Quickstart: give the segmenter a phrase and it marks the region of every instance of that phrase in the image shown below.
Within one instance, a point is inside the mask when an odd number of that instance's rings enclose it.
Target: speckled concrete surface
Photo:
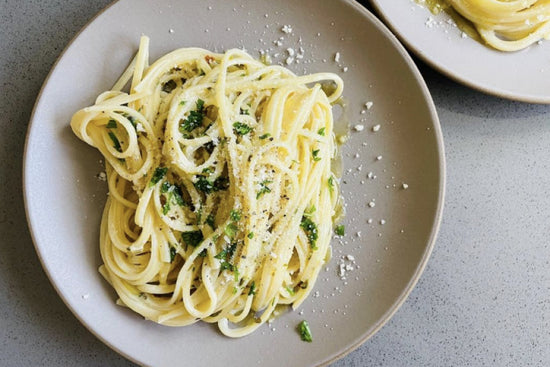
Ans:
[[[452,82],[425,66],[420,66],[435,100],[443,128],[447,157],[448,178],[447,195],[441,231],[433,255],[421,280],[404,305],[382,330],[357,350],[332,366],[550,366],[550,251],[550,197],[548,190],[550,179],[550,107],[510,102],[481,94]],[[101,343],[81,325],[59,299],[40,266],[26,225],[21,192],[21,167],[25,134],[32,107],[44,79],[60,52],[79,29],[110,1],[23,1],[7,0],[0,3],[0,83],[3,92],[0,101],[0,176],[3,180],[0,192],[0,366],[129,366],[133,365]]]

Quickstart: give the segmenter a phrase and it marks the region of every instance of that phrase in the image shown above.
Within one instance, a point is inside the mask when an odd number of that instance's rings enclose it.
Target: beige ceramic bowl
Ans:
[[[88,329],[114,349],[135,362],[150,366],[316,366],[330,363],[359,345],[376,332],[394,313],[417,281],[427,261],[434,243],[441,215],[444,189],[444,158],[441,131],[431,97],[417,69],[403,48],[383,25],[354,1],[281,0],[265,2],[251,1],[174,1],[120,0],[96,17],[72,42],[53,69],[37,101],[28,134],[24,172],[24,188],[28,218],[37,251],[52,282],[67,305]],[[288,313],[248,337],[234,340],[222,336],[214,326],[202,323],[182,328],[172,328],[154,324],[115,304],[115,294],[97,272],[100,261],[98,242],[100,214],[105,201],[106,186],[95,177],[102,169],[99,153],[74,137],[69,127],[70,116],[78,109],[92,103],[97,94],[111,86],[133,55],[142,34],[150,35],[152,60],[178,47],[196,46],[219,51],[234,47],[244,47],[255,56],[261,48],[268,51],[276,61],[286,59],[289,47],[304,54],[302,60],[287,65],[297,73],[320,71],[338,72],[344,79],[347,104],[344,115],[351,125],[351,137],[343,150],[344,163],[343,192],[347,205],[345,240],[333,240],[333,258],[318,280],[314,293],[298,311]],[[308,320],[313,333],[314,343],[302,343],[294,327],[303,319]],[[351,266],[344,281],[338,274],[337,269],[342,261]],[[285,25],[292,26],[289,34],[280,29]],[[364,105],[373,102],[370,110]]]
[[[447,76],[463,84],[486,93],[514,100],[535,103],[550,103],[550,68],[547,63],[550,58],[550,42],[543,41],[524,50],[510,53],[495,50],[467,36],[459,29],[445,12],[435,16],[427,9],[418,5],[414,0],[370,0],[376,11],[406,46],[420,58]]]

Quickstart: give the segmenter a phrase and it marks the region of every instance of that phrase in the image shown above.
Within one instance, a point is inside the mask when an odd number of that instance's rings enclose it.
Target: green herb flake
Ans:
[[[214,189],[213,183],[206,178],[205,176],[199,175],[197,176],[197,180],[194,184],[195,188],[200,191],[205,192],[203,193],[207,194],[211,193]]]
[[[172,198],[175,202],[177,204],[180,206],[186,206],[186,204],[182,196],[182,192],[179,186],[175,185],[173,185],[174,188],[172,192]]]
[[[238,210],[234,210],[233,208],[230,213],[230,218],[233,222],[237,222],[241,220],[242,212]]]
[[[250,296],[251,295],[255,295],[256,293],[256,288],[255,281],[252,281],[248,295]]]
[[[161,193],[166,195],[166,199],[167,201],[166,203],[169,207],[169,203],[173,202],[180,206],[184,206],[188,205],[184,202],[182,195],[182,192],[180,187],[176,185],[174,185],[167,181],[164,181],[161,186]]]
[[[309,218],[303,215],[300,226],[304,231],[307,237],[310,244],[310,246],[313,250],[317,250],[316,242],[318,238],[318,229],[316,224]]]
[[[170,249],[170,262],[171,264],[174,260],[177,253],[177,249],[175,247],[171,246]]]
[[[329,192],[330,191],[332,193],[334,189],[334,177],[332,176],[331,175],[328,179]]]
[[[168,192],[171,191],[172,187],[172,186],[169,182],[165,181],[161,186],[161,193],[163,193],[163,194]]]
[[[227,190],[229,186],[229,180],[225,177],[219,177],[213,182],[209,180],[203,175],[196,175],[197,180],[194,183],[195,188],[200,191],[204,192],[205,194],[209,194],[213,192]]]
[[[238,230],[238,228],[234,223],[230,223],[224,228],[224,232],[228,237],[233,238],[234,238]]]
[[[204,238],[202,233],[199,229],[198,231],[182,232],[182,236],[181,234],[182,239],[185,244],[193,247],[197,247],[202,242]]]
[[[163,206],[163,211],[162,209],[163,215],[165,215],[169,212],[170,208],[170,204],[168,200]]]
[[[318,134],[322,136],[325,136],[325,132],[326,128],[324,127],[318,130]]]
[[[274,181],[267,180],[263,180],[265,181],[260,182],[260,190],[257,192],[256,199],[259,199],[263,194],[272,192],[271,191],[271,190],[267,185],[273,182]]]
[[[108,134],[113,143],[114,148],[119,152],[123,152],[122,151],[121,145],[118,139],[115,134],[111,131],[109,131]]]
[[[243,115],[249,115],[250,113],[249,114],[249,109],[244,109],[240,108],[240,114]]]
[[[337,225],[335,229],[335,233],[340,236],[344,236],[345,234],[345,226],[343,225]]]
[[[106,127],[110,129],[115,129],[117,128],[117,124],[115,120],[114,119],[110,119],[107,124]]]
[[[233,126],[235,133],[242,136],[247,134],[251,132],[252,130],[252,128],[248,125],[244,123],[239,122],[235,122],[233,125]]]
[[[300,334],[301,340],[307,342],[312,342],[312,336],[310,328],[307,322],[308,321],[303,320],[298,326],[298,330]]]
[[[267,133],[262,135],[258,138],[262,140],[263,140],[271,136],[271,134],[269,133]]]
[[[164,178],[167,172],[168,168],[166,167],[157,167],[154,172],[149,184],[150,187],[155,185],[156,184],[162,179]]]
[[[249,232],[247,236],[249,239],[253,239],[254,237],[254,232]]]
[[[179,129],[182,134],[186,132],[190,132],[199,127],[202,126],[205,115],[204,101],[202,99],[198,99],[196,103],[196,109],[190,112],[188,116],[180,125]]]
[[[215,258],[219,260],[220,260],[220,268],[223,272],[223,270],[228,270],[235,271],[236,267],[230,263],[230,261],[234,254],[236,249],[237,244],[233,242],[233,244],[229,246],[213,257]]]
[[[292,296],[296,295],[295,294],[294,290],[291,287],[287,286],[285,288],[290,295]]]
[[[187,102],[183,100],[181,101],[180,101],[179,105],[182,106],[184,106],[186,103]]]
[[[312,151],[313,160],[316,161],[320,161],[321,159],[322,158],[318,156],[318,155],[320,151],[320,149],[317,149]]]

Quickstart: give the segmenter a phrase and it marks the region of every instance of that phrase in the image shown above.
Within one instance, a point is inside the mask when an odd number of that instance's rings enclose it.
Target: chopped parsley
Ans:
[[[215,229],[214,218],[215,217],[211,214],[209,214],[206,219],[205,223],[209,225],[212,229]]]
[[[184,106],[186,103],[187,102],[183,100],[181,101],[180,101],[179,105],[182,106]]]
[[[117,124],[115,120],[114,119],[110,119],[107,124],[106,127],[110,129],[115,129],[117,128]]]
[[[291,287],[287,286],[285,288],[287,291],[291,296],[295,295],[295,293],[293,289]]]
[[[311,331],[307,322],[308,321],[303,320],[298,326],[298,330],[300,334],[302,342],[303,341],[308,342],[312,342],[312,336]]]
[[[263,180],[265,181],[260,182],[260,190],[257,192],[256,199],[259,199],[263,194],[272,192],[271,191],[271,190],[267,185],[273,182],[274,181],[267,180]]]
[[[238,227],[233,223],[229,223],[224,229],[224,232],[228,237],[233,238],[234,238],[237,231],[238,231]]]
[[[114,148],[119,152],[122,152],[121,144],[116,136],[113,132],[109,131],[108,134],[113,143]]]
[[[252,130],[252,128],[248,125],[244,123],[239,122],[235,122],[233,125],[233,126],[235,133],[242,136],[247,134],[251,132]]]
[[[163,211],[162,209],[163,215],[165,215],[169,212],[170,208],[170,203],[171,202],[167,201],[166,202],[163,206]]]
[[[236,267],[232,264],[231,265],[230,261],[234,254],[236,249],[237,244],[233,243],[225,249],[213,257],[219,260],[220,260],[220,266],[222,271],[224,270],[228,270],[235,271]]]
[[[177,249],[176,248],[171,246],[170,249],[170,262],[171,264],[174,260],[177,252]]]
[[[320,149],[317,149],[312,151],[313,160],[316,161],[320,161],[321,159],[322,158],[318,156],[318,155],[320,151]]]
[[[240,108],[240,114],[243,115],[249,115],[250,113],[249,114],[249,109],[244,109]]]
[[[310,246],[313,250],[317,250],[316,242],[318,238],[318,229],[316,224],[309,218],[303,215],[300,226],[304,231],[307,237],[310,244]]]
[[[334,177],[331,175],[328,179],[329,192],[330,191],[332,193],[334,189]]]
[[[195,188],[198,190],[203,192],[207,194],[211,193],[214,189],[213,183],[206,178],[205,176],[199,175],[198,174],[197,179],[197,180],[194,184]]]
[[[237,222],[241,220],[241,211],[232,209],[230,213],[230,219],[235,222]]]
[[[161,186],[161,193],[166,194],[167,196],[167,204],[171,201],[175,202],[176,204],[180,206],[184,206],[189,205],[183,200],[181,188],[179,186],[171,184],[170,182],[165,181]]]
[[[199,230],[195,231],[185,232],[182,232],[182,239],[185,244],[193,247],[197,247],[202,242],[204,238],[202,232]]]
[[[220,177],[213,181],[208,180],[205,176],[201,175],[197,175],[197,180],[194,184],[195,188],[200,191],[204,192],[205,194],[209,194],[213,192],[221,191],[226,190],[229,186],[229,180],[224,177]]]
[[[344,236],[345,232],[345,226],[343,225],[337,225],[335,229],[335,233],[340,236]]]
[[[256,288],[255,281],[252,281],[248,295],[250,296],[251,295],[255,295],[256,293]]]
[[[198,99],[196,103],[196,109],[191,111],[186,119],[181,123],[179,128],[180,132],[184,133],[186,132],[190,132],[199,127],[202,126],[205,115],[204,101],[202,99]]]
[[[324,127],[318,130],[318,134],[322,136],[325,136],[325,132],[326,128]]]
[[[249,232],[247,236],[249,239],[253,239],[254,237],[254,232]]]
[[[267,133],[262,135],[258,138],[262,140],[263,140],[271,136],[271,134],[269,133]]]
[[[168,168],[166,167],[157,167],[155,170],[153,175],[150,181],[149,186],[153,186],[158,183],[161,179],[163,179],[167,172]]]

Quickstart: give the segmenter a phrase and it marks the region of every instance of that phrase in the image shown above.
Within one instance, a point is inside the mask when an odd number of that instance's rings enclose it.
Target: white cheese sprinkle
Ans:
[[[338,63],[340,60],[340,52],[336,52],[334,56],[334,61]]]
[[[376,124],[378,125],[374,125],[372,128],[373,133],[374,132],[378,132],[379,131],[381,127],[380,124]]]
[[[358,124],[354,126],[354,130],[358,132],[360,132],[364,130],[364,125],[360,124]]]
[[[290,25],[284,25],[281,29],[282,32],[288,34],[292,32],[292,26]]]

